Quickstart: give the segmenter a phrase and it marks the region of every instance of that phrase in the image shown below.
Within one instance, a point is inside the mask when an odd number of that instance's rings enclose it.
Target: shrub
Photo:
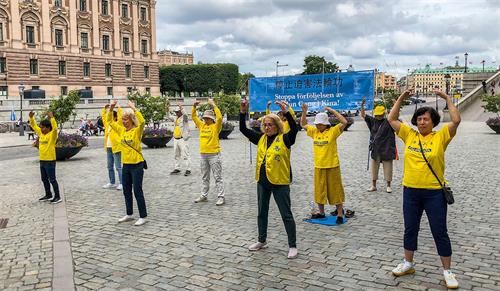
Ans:
[[[59,132],[57,141],[56,143],[56,147],[60,148],[67,147],[79,147],[88,146],[88,141],[86,137],[80,135],[75,133],[71,134],[68,134],[63,132]],[[38,148],[39,144],[39,138],[37,137],[34,142],[33,146]]]
[[[149,138],[156,137],[166,137],[173,136],[173,132],[170,130],[166,128],[159,128],[145,127],[143,134],[143,137]]]

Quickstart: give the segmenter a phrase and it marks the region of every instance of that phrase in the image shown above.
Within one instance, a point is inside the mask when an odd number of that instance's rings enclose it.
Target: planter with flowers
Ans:
[[[493,95],[485,94],[482,96],[482,100],[485,104],[482,106],[485,110],[485,112],[489,112],[496,113],[496,116],[494,117],[489,118],[486,122],[487,125],[494,131],[498,134],[500,134],[500,92],[499,94]]]
[[[87,138],[76,133],[72,134],[68,134],[63,132],[59,132],[56,144],[56,160],[61,161],[69,159],[79,153],[82,148],[88,146],[88,142]],[[39,144],[39,140],[37,136],[33,144],[34,147],[38,148]]]
[[[166,147],[167,143],[171,140],[173,136],[173,132],[170,130],[166,128],[156,128],[146,127],[144,130],[142,138],[142,143],[143,143],[149,148],[159,148]]]
[[[331,126],[334,126],[341,122],[334,116],[330,116],[329,119],[329,123],[330,121]],[[344,130],[345,131],[347,131],[350,126],[354,123],[354,119],[351,117],[347,117],[343,116],[347,119],[348,122]]]
[[[255,131],[260,133],[261,131],[261,123],[258,119],[254,119],[249,122],[249,127]]]
[[[226,121],[222,123],[222,128],[219,134],[219,138],[222,139],[228,139],[229,134],[234,130],[234,125],[231,123],[227,121]]]

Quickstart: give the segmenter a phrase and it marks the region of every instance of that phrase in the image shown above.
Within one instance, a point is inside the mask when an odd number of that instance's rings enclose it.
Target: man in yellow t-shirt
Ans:
[[[313,213],[311,218],[325,218],[325,213],[324,206],[327,202],[331,205],[336,205],[337,209],[337,216],[336,223],[340,224],[344,223],[343,212],[343,204],[345,200],[345,196],[341,176],[336,139],[340,136],[347,124],[347,120],[339,113],[329,107],[325,107],[325,110],[335,115],[338,119],[340,123],[333,127],[331,127],[327,113],[322,112],[317,114],[314,121],[315,127],[308,125],[306,118],[308,106],[304,103],[302,106],[301,125],[313,140],[314,156],[314,164],[315,168],[314,175],[314,199],[318,206],[319,213]]]
[[[37,124],[34,118],[35,113],[32,110],[29,114],[29,123],[33,130],[38,135],[38,142],[40,166],[41,178],[44,186],[45,196],[41,197],[38,201],[49,201],[53,204],[60,203],[62,200],[60,196],[59,187],[56,178],[56,154],[55,149],[58,135],[57,132],[57,123],[51,111],[47,113],[49,120],[45,119],[40,122],[40,125]],[[51,184],[55,195],[52,197],[50,186]]]
[[[186,170],[184,176],[189,176],[191,173],[191,164],[189,148],[187,142],[190,136],[190,132],[189,128],[188,117],[184,110],[182,105],[178,103],[178,110],[175,110],[176,117],[173,134],[174,142],[174,160],[175,158],[174,170],[169,174],[179,174],[181,166],[180,161],[182,158],[186,163]]]
[[[222,166],[220,150],[219,134],[222,128],[222,116],[221,112],[212,99],[208,99],[208,103],[214,110],[206,110],[202,116],[203,121],[197,116],[197,106],[201,102],[197,101],[193,104],[192,111],[192,118],[196,126],[200,131],[200,148],[201,160],[202,188],[201,194],[194,202],[196,203],[209,201],[207,200],[210,183],[210,171],[214,175],[216,191],[218,197],[216,205],[220,206],[225,204],[224,189],[222,174]]]

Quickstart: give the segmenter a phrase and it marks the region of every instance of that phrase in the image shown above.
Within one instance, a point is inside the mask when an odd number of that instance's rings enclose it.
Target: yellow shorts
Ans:
[[[341,176],[340,167],[333,168],[315,168],[314,173],[314,199],[317,204],[326,204],[335,205],[343,203],[345,200],[345,196]]]

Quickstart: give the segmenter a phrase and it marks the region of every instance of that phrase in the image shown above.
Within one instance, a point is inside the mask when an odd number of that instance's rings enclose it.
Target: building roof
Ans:
[[[411,75],[420,74],[463,74],[464,72],[464,67],[456,67],[438,68],[434,69],[429,67],[430,66],[427,66],[424,68],[415,69],[411,74]],[[490,72],[494,72],[498,71],[498,69],[493,67],[486,67],[485,66],[484,71],[482,67],[467,67],[467,73],[475,73]]]

